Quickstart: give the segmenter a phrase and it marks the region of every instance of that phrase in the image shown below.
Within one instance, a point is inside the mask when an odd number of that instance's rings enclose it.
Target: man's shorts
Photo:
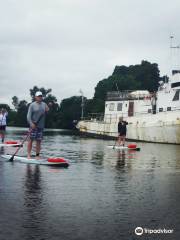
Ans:
[[[1,125],[0,128],[0,132],[4,132],[6,130],[6,126],[5,125]]]
[[[41,128],[37,128],[33,129],[30,129],[30,139],[32,140],[41,141],[43,137],[43,129]]]
[[[122,133],[118,133],[119,137],[126,137],[126,132],[120,132]]]

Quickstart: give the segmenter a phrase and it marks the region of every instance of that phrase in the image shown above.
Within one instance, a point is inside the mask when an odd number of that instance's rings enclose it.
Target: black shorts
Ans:
[[[0,131],[5,131],[6,129],[6,125],[2,125],[1,127],[0,125]]]
[[[119,132],[119,136],[126,136],[126,132],[121,132],[120,134]]]

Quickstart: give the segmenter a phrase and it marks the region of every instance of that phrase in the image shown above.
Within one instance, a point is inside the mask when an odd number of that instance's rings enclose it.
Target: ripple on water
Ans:
[[[140,152],[117,151],[113,149],[109,149],[105,146],[112,144],[114,141],[108,141],[93,139],[74,137],[71,135],[63,135],[59,132],[49,131],[45,135],[42,147],[42,154],[48,156],[60,156],[70,160],[71,166],[67,169],[63,169],[7,162],[0,158],[0,211],[1,215],[0,220],[0,239],[16,240],[23,239],[80,239],[84,240],[93,239],[103,240],[110,239],[135,239],[134,230],[136,226],[143,226],[148,228],[155,227],[167,227],[176,229],[176,235],[178,235],[178,227],[180,224],[179,216],[180,210],[180,190],[179,186],[180,178],[180,151],[179,146],[147,143],[141,143],[137,144],[142,148]],[[8,132],[7,138],[16,140],[21,138],[23,131],[17,129]],[[15,149],[1,149],[1,151],[13,153]],[[19,154],[26,155],[26,145]],[[174,239],[178,239],[174,234]]]

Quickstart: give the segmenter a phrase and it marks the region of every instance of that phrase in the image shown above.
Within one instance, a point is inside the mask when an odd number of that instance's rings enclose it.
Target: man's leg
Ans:
[[[122,146],[123,142],[123,137],[121,135],[119,138],[119,145]]]
[[[4,141],[4,135],[5,137],[4,132],[2,132],[1,135],[2,144]]]
[[[121,142],[121,138],[119,134],[117,141],[119,146],[120,146]]]
[[[1,130],[0,133],[2,144],[4,142],[5,132],[4,130]]]
[[[37,159],[41,158],[39,156],[41,148],[41,140],[37,140],[36,143],[36,159]]]
[[[126,138],[125,134],[122,138],[122,141],[124,147],[125,145],[125,136]]]
[[[33,141],[30,139],[29,139],[27,147],[28,156],[26,157],[31,158],[31,154],[32,146]]]

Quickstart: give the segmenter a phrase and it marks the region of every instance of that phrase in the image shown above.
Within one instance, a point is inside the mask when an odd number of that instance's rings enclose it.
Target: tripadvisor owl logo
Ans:
[[[144,234],[172,234],[174,233],[174,229],[169,229],[163,228],[153,229],[138,227],[136,227],[135,230],[135,234],[140,236]]]
[[[143,228],[141,227],[136,227],[135,232],[135,234],[140,236],[141,235],[143,234]]]

